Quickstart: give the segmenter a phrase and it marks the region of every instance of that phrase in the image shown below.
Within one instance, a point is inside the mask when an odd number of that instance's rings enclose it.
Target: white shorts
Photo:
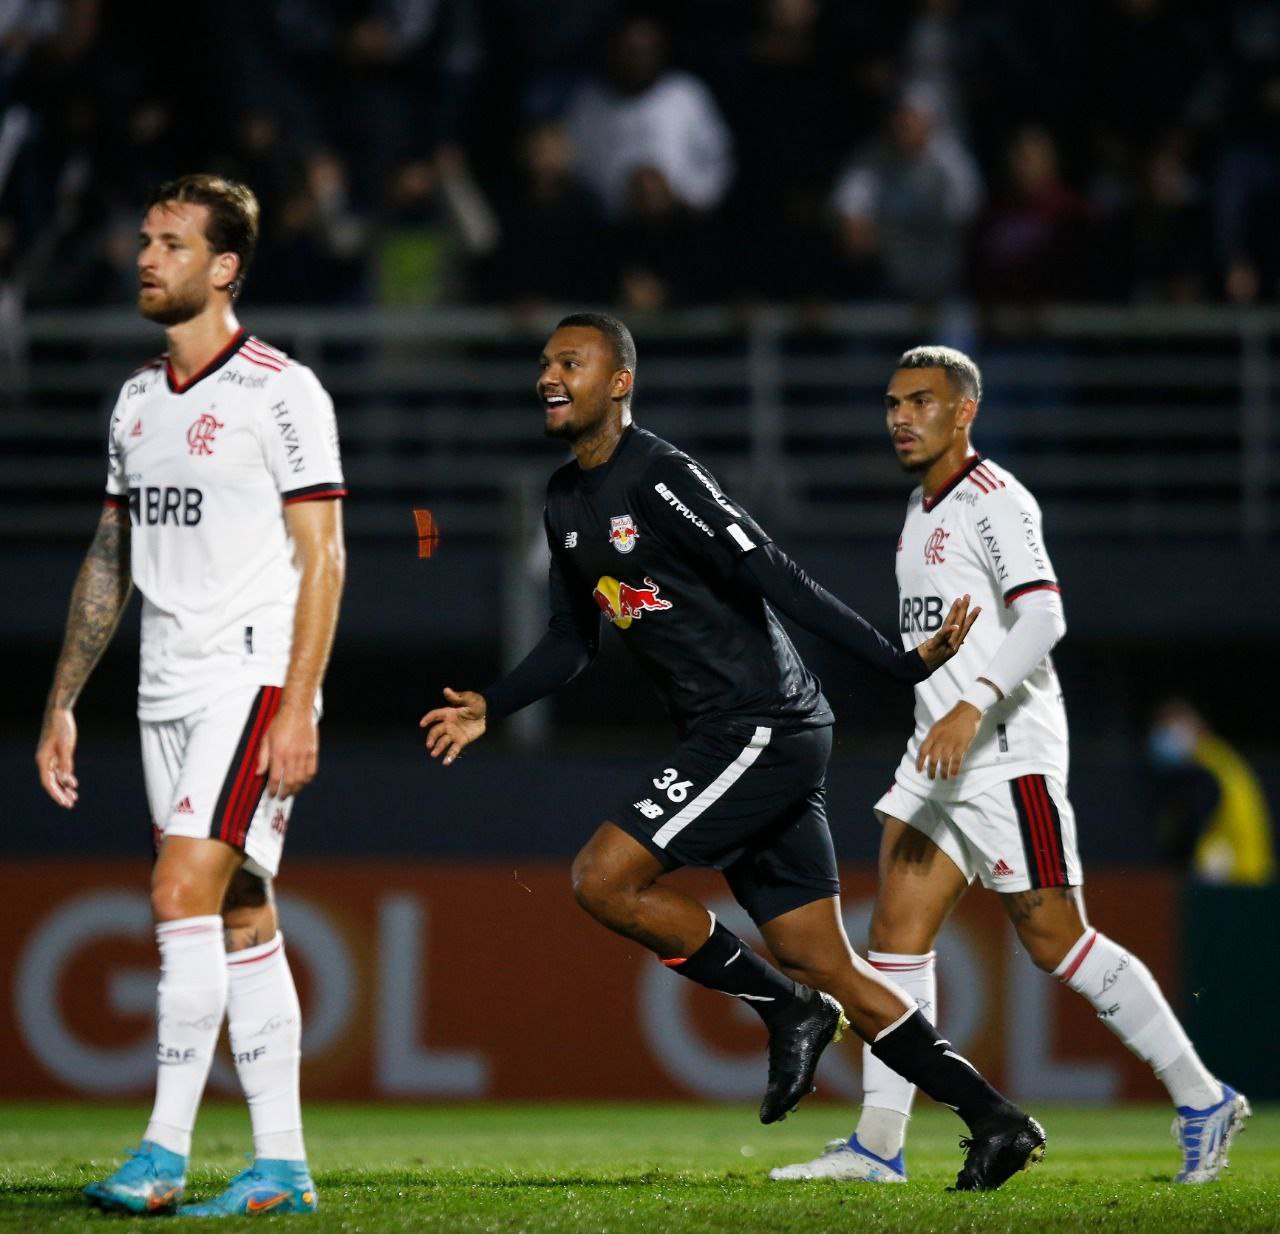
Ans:
[[[977,875],[986,888],[1005,894],[1037,888],[1080,885],[1083,880],[1073,811],[1061,782],[1037,773],[998,783],[989,790],[965,801],[946,801],[923,797],[897,783],[873,806],[879,821],[896,817],[924,834],[955,863],[970,882]]]
[[[294,798],[275,799],[265,792],[265,776],[255,775],[261,739],[278,710],[282,687],[249,685],[235,688],[192,715],[175,720],[140,723],[144,776],[157,851],[164,836],[220,839],[246,854],[245,868],[263,878],[276,876]]]

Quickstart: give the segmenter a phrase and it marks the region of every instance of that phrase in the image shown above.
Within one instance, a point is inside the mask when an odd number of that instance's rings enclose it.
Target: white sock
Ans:
[[[907,1125],[916,1088],[912,1084],[872,1054],[870,1045],[863,1044],[863,1106],[856,1132],[860,1144],[879,1157],[890,1160],[903,1148]],[[935,1022],[937,994],[934,951],[923,955],[908,955],[868,951],[867,956],[869,964],[899,985],[915,1002],[927,1019]]]
[[[1203,1109],[1222,1100],[1222,1085],[1207,1071],[1144,962],[1095,930],[1087,929],[1052,974],[1091,1003],[1107,1027],[1121,1039],[1132,1052],[1149,1064],[1167,1089],[1175,1105]]]
[[[185,1157],[190,1154],[192,1132],[228,1001],[223,920],[218,914],[162,923],[155,928],[161,961],[157,1006],[158,1038],[158,1073],[154,1107],[144,1138]]]
[[[236,1070],[249,1106],[256,1159],[305,1160],[299,1085],[301,1029],[300,1007],[280,932],[269,942],[227,955],[229,1037]]]

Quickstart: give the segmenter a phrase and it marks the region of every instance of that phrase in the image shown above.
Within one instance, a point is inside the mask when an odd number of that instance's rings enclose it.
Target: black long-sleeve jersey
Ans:
[[[644,429],[628,428],[609,462],[586,471],[573,461],[558,470],[549,481],[545,519],[550,550],[552,621],[571,622],[591,652],[596,647],[602,618],[611,622],[655,685],[683,735],[709,717],[731,717],[786,727],[829,725],[834,718],[821,690],[763,597],[735,570],[742,557],[770,539],[742,508],[725,496],[712,476],[686,454]]]
[[[729,717],[788,728],[823,726],[834,720],[825,698],[769,606],[903,682],[916,683],[930,671],[920,655],[894,646],[789,560],[741,507],[728,499],[708,472],[683,452],[647,431],[628,428],[608,463],[586,471],[573,461],[556,472],[549,483],[545,522],[551,555],[550,584],[552,614],[546,635],[518,667],[484,692],[490,719],[500,719],[567,682],[589,663],[597,649],[602,620],[611,621],[654,682],[683,735],[709,717]]]

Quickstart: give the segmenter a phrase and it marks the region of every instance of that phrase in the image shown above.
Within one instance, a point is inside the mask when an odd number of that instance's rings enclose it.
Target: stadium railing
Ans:
[[[944,341],[970,349],[983,368],[986,394],[975,437],[982,450],[1014,467],[1036,492],[1059,537],[1223,537],[1261,544],[1275,535],[1277,399],[1280,389],[1280,310],[1060,307],[926,320],[904,306],[868,305],[805,313],[767,307],[744,314],[710,308],[633,320],[640,349],[636,407],[639,421],[695,453],[781,534],[832,541],[896,533],[903,484],[886,442],[880,396],[898,351],[924,341]],[[242,312],[247,327],[316,369],[338,405],[348,479],[359,499],[348,506],[352,537],[404,536],[409,506],[429,506],[452,538],[521,537],[558,453],[542,440],[532,392],[538,351],[557,314],[517,318],[493,308],[426,311],[261,309],[247,303]],[[0,343],[0,536],[81,538],[92,521],[103,481],[105,428],[111,400],[127,372],[158,349],[157,329],[124,311],[36,312],[9,324]]]

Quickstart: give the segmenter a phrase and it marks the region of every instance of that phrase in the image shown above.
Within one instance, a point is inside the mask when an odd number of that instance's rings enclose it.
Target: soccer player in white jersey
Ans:
[[[896,557],[901,636],[910,645],[939,625],[947,606],[940,597],[968,593],[985,613],[956,657],[916,687],[915,729],[890,789],[873,807],[883,826],[878,894],[872,920],[868,961],[914,996],[926,1014],[937,1020],[933,945],[941,927],[975,876],[998,895],[1032,961],[1089,1001],[1108,1028],[1155,1071],[1176,1106],[1174,1132],[1184,1156],[1176,1182],[1209,1183],[1226,1167],[1229,1145],[1251,1111],[1245,1097],[1209,1074],[1142,960],[1086,923],[1074,816],[1067,795],[1068,731],[1063,701],[1050,654],[1066,629],[1058,583],[1042,538],[1041,512],[1033,496],[1007,469],[976,452],[969,438],[982,393],[980,372],[969,356],[934,345],[903,354],[884,398],[888,431],[902,467],[921,481],[911,495]],[[848,1140],[834,1140],[816,1160],[772,1170],[773,1179],[831,1178],[883,1182],[905,1182],[904,1141],[914,1088],[864,1051],[864,1105],[857,1129]]]
[[[143,598],[138,708],[147,797],[157,849],[150,890],[160,959],[156,1098],[141,1145],[115,1174],[85,1189],[96,1205],[143,1214],[172,1212],[183,1197],[192,1130],[224,1016],[251,1117],[255,1162],[212,1201],[181,1210],[203,1215],[314,1210],[318,1203],[305,1156],[299,1095],[300,1013],[271,891],[294,798],[317,772],[319,690],[333,641],[345,567],[340,500],[345,493],[332,403],[312,372],[240,328],[233,310],[257,242],[259,205],[248,187],[212,176],[192,175],[164,184],[150,197],[140,232],[138,310],[166,330],[167,352],[127,378],[111,415],[106,499],[96,534],[76,581],[35,758],[42,785],[57,804],[70,809],[77,802],[75,703],[137,584]]]

